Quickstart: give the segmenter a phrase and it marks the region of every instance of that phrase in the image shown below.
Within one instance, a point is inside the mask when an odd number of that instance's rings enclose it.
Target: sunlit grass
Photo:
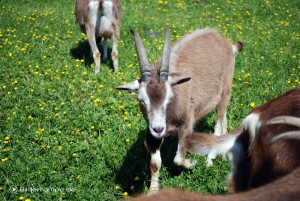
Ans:
[[[133,28],[139,31],[143,39],[150,61],[155,61],[162,51],[165,27],[171,26],[171,38],[173,42],[185,34],[208,26],[216,28],[233,42],[244,41],[244,51],[237,55],[232,97],[228,110],[229,129],[235,128],[250,110],[288,90],[300,86],[299,46],[300,42],[299,17],[299,3],[288,1],[269,1],[265,0],[243,1],[189,1],[177,0],[169,1],[131,0],[123,1],[124,12],[119,43],[119,72],[114,73],[111,62],[103,63],[100,74],[94,75],[94,65],[89,53],[86,37],[81,34],[76,24],[73,12],[75,1],[66,0],[50,1],[2,0],[0,4],[0,175],[0,198],[7,200],[55,200],[59,199],[74,200],[115,200],[148,190],[150,175],[148,164],[149,158],[143,145],[143,136],[146,126],[135,99],[135,94],[115,90],[116,86],[135,79],[139,77],[138,63],[131,34],[129,30]],[[219,157],[212,168],[206,167],[204,157],[188,156],[198,160],[197,166],[190,171],[180,171],[171,164],[176,148],[176,139],[171,138],[165,142],[162,148],[163,165],[160,178],[162,187],[174,187],[209,193],[222,193],[227,191],[226,178],[230,165]],[[212,132],[215,119],[215,113],[197,125],[201,131],[201,126]]]

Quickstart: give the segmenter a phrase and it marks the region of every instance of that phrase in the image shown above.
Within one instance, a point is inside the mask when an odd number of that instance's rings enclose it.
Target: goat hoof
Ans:
[[[212,160],[207,160],[206,162],[206,166],[209,167],[211,167],[213,164]]]
[[[184,167],[184,168],[188,169],[195,165],[197,162],[193,160],[189,159],[184,159],[184,161],[182,162],[174,161],[174,163],[178,166]]]
[[[100,71],[100,67],[96,67],[95,70],[95,74],[98,74]]]
[[[151,195],[155,194],[159,192],[159,188],[150,188],[149,193],[148,191],[147,195]]]
[[[189,159],[185,159],[185,162],[184,167],[186,168],[190,168],[196,164],[197,162],[197,161]]]

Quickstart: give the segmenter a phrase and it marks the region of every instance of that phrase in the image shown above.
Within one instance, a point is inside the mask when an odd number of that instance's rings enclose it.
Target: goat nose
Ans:
[[[153,128],[154,131],[159,134],[164,130],[164,127],[157,127]]]

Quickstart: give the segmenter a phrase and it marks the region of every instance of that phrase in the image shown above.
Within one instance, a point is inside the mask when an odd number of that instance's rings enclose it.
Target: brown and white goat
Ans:
[[[146,121],[148,126],[145,141],[146,147],[151,156],[150,168],[151,172],[151,177],[150,192],[158,191],[159,187],[158,183],[159,173],[161,166],[161,159],[160,148],[167,133],[177,133],[179,140],[177,153],[174,160],[175,164],[188,168],[194,163],[185,158],[186,150],[182,141],[187,134],[192,132],[194,123],[217,107],[218,115],[218,119],[215,128],[215,134],[220,135],[226,133],[226,109],[230,98],[235,59],[234,54],[243,48],[241,41],[235,45],[231,44],[228,40],[220,35],[216,30],[208,28],[195,31],[183,37],[171,47],[169,27],[167,28],[162,58],[157,61],[151,69],[142,41],[139,35],[136,31],[132,30],[135,40],[140,65],[141,77],[139,80],[117,87],[117,89],[130,90],[138,90],[138,97],[140,108]]]
[[[101,61],[101,54],[97,46],[97,40],[101,41],[101,37],[104,37],[103,44],[103,58],[105,61],[108,57],[107,55],[108,43],[107,39],[111,38],[113,42],[111,57],[113,61],[114,70],[117,71],[118,69],[118,55],[117,44],[120,33],[120,25],[123,14],[121,3],[119,0],[77,0],[75,6],[75,12],[77,24],[79,25],[82,32],[86,34],[91,50],[95,64],[95,74],[99,73],[100,69]]]
[[[174,189],[169,189],[163,190],[156,194],[149,196],[150,195],[132,199],[126,201],[190,201],[296,201],[300,200],[300,167],[299,167],[293,171],[289,174],[279,179],[265,185],[245,192],[235,193],[224,195],[205,195],[197,193],[188,192],[180,190]]]
[[[130,200],[133,201],[154,201],[158,200],[163,201],[195,201],[193,200],[202,201],[273,201],[296,201],[300,200],[300,167],[296,165],[295,169],[291,168],[291,170],[288,174],[263,185],[258,184],[257,188],[251,189],[244,192],[227,194],[228,195],[204,195],[173,189],[164,190],[151,196],[145,196],[135,199]],[[272,146],[281,146],[280,149],[289,148],[291,142],[295,142],[294,139],[300,140],[300,118],[293,116],[277,116],[267,121],[265,125],[274,126],[278,129],[283,126],[287,128],[286,126],[291,126],[296,128],[296,130],[292,129],[286,129],[289,131],[272,136],[272,133],[268,138],[268,143],[266,144],[262,141],[258,141],[254,139],[255,143],[261,143],[266,145],[265,149],[272,149]],[[207,135],[202,134],[202,139],[198,133],[197,140],[201,140],[202,145],[204,145],[207,139],[211,142],[213,141]],[[251,156],[251,142],[249,147],[242,147],[246,150],[250,150],[249,152],[251,160],[256,160],[261,156],[257,154]],[[233,132],[232,135],[237,135],[240,129]],[[292,157],[298,157],[298,155],[291,155],[289,160],[293,160]],[[240,169],[237,171],[242,172],[248,169]],[[282,140],[281,144],[273,144],[278,142]],[[263,164],[268,168],[268,162]],[[246,166],[237,166],[237,168],[242,168]],[[249,161],[245,160],[247,167]],[[294,108],[299,112],[299,107]],[[259,133],[254,136],[261,135],[263,134]],[[241,182],[245,178],[240,178]],[[258,160],[266,159],[264,157]],[[295,160],[299,160],[298,158],[294,158]],[[239,177],[243,175],[235,175]],[[261,147],[255,147],[260,149]],[[264,135],[269,135],[265,133]]]
[[[219,154],[228,154],[229,158],[232,163],[232,190],[236,192],[242,191],[257,187],[270,182],[291,172],[295,169],[300,166],[300,141],[288,139],[300,132],[299,120],[300,114],[300,89],[293,89],[278,97],[268,102],[263,105],[252,110],[250,114],[243,120],[242,129],[237,130],[234,134],[230,134],[226,136],[217,137],[212,135],[194,133],[186,137],[186,147],[189,152],[204,155],[206,154],[215,156]],[[289,115],[289,118],[284,117]],[[283,140],[276,140],[281,138]]]

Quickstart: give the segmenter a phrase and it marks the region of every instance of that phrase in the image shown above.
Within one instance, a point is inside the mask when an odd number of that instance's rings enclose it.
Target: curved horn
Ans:
[[[287,124],[293,126],[299,127],[300,129],[300,119],[299,117],[291,116],[279,116],[274,118],[273,118],[268,121],[267,124],[267,125],[278,124]],[[273,137],[271,141],[271,143],[273,143],[281,139],[296,139],[300,140],[300,130],[295,130],[297,131],[291,131],[285,132],[279,135]]]
[[[160,80],[168,80],[169,69],[170,57],[170,42],[171,44],[170,35],[170,29],[168,26],[166,29],[165,42],[164,46],[162,59],[161,66],[159,74],[160,76]]]
[[[268,121],[267,124],[267,125],[276,124],[286,124],[294,126],[300,127],[300,119],[299,117],[291,116],[280,116],[273,118]]]
[[[295,139],[300,140],[300,131],[288,131],[290,132],[286,132],[279,135],[275,136],[271,139],[271,143],[275,143],[274,142],[279,140],[282,139]]]
[[[133,34],[135,41],[136,50],[138,55],[139,61],[140,66],[141,76],[142,81],[146,81],[151,80],[150,65],[150,64],[147,57],[146,52],[146,51],[143,44],[139,34],[138,32],[132,29],[131,32]]]

